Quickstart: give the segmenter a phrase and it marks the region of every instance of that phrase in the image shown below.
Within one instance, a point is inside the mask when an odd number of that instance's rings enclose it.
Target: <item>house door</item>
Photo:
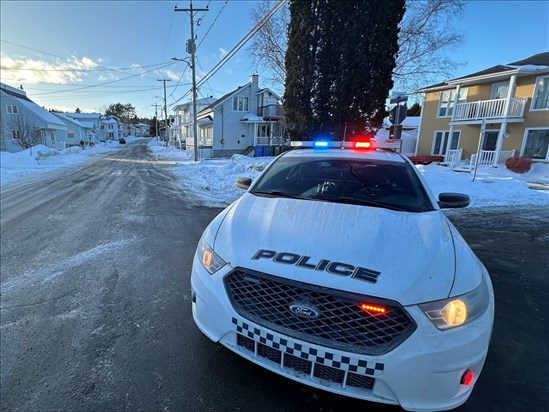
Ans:
[[[491,151],[495,151],[496,149],[496,145],[499,132],[500,131],[494,130],[490,130],[492,131],[485,131],[482,148],[482,150]]]

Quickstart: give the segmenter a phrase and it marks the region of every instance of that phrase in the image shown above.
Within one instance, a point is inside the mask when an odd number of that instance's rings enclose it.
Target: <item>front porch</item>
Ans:
[[[500,151],[498,155],[495,150],[480,150],[480,158],[478,153],[473,153],[469,161],[468,165],[463,165],[462,159],[463,149],[458,149],[456,150],[449,150],[445,158],[443,163],[452,168],[454,168],[460,165],[471,170],[473,169],[478,157],[478,165],[490,166],[489,165],[495,166],[499,164],[505,164],[506,160],[515,156],[517,150]]]

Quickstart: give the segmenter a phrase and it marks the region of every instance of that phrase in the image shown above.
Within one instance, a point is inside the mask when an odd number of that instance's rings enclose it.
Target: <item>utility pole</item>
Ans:
[[[171,81],[171,79],[157,79],[157,81],[161,81],[163,82],[164,96],[164,106],[165,122],[164,126],[165,130],[166,146],[168,146],[168,139],[169,141],[168,134],[168,124],[167,109],[166,90],[166,83],[167,81]]]
[[[192,94],[193,116],[194,151],[194,162],[198,161],[198,147],[197,124],[197,107],[196,102],[197,98],[196,77],[196,72],[195,68],[196,66],[195,59],[196,47],[194,31],[194,12],[201,11],[207,12],[210,9],[206,8],[198,9],[193,7],[192,0],[190,0],[190,9],[179,9],[175,7],[174,11],[180,11],[189,12],[191,28],[191,38],[187,42],[187,53],[191,53],[192,85]]]
[[[155,107],[155,122],[156,120],[155,129],[155,135],[158,136],[159,136],[158,131],[158,122],[157,107],[159,106],[156,102],[153,106]]]

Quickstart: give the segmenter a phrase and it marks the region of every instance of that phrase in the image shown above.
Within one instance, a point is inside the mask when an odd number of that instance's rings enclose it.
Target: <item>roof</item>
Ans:
[[[14,99],[28,110],[48,123],[48,128],[56,129],[60,128],[66,128],[66,125],[59,119],[51,113],[46,110],[27,98],[21,98],[17,96],[12,96]]]
[[[54,112],[53,115],[57,117],[61,120],[66,122],[71,123],[79,127],[87,128],[91,128],[91,126],[88,126],[81,122],[66,115],[62,113],[60,113]]]
[[[419,92],[435,91],[450,88],[454,88],[457,84],[462,83],[466,80],[485,80],[494,77],[523,73],[521,74],[531,74],[539,72],[549,72],[549,52],[544,52],[533,55],[521,60],[512,63],[496,65],[491,67],[474,73],[422,88]]]
[[[71,113],[65,112],[63,114],[72,118],[92,119],[99,119],[102,115],[99,113]]]

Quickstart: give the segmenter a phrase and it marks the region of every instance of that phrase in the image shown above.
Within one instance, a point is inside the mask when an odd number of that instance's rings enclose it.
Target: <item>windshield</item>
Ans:
[[[432,205],[421,183],[410,166],[406,163],[362,159],[318,158],[295,157],[289,158],[281,157],[259,178],[251,193],[261,196],[290,197],[294,198],[371,206],[411,212],[422,212],[435,210]]]

